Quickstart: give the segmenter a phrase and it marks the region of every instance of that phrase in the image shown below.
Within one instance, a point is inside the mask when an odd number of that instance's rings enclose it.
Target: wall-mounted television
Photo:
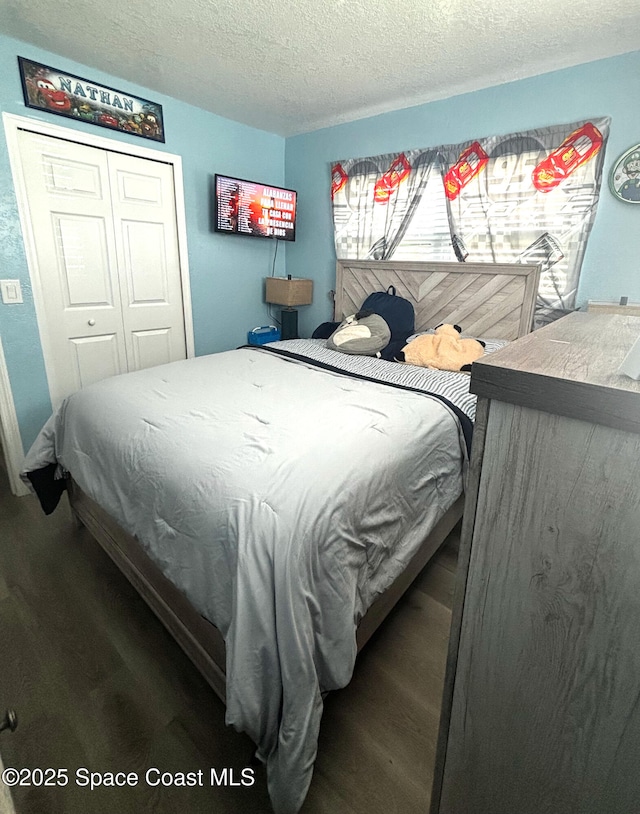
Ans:
[[[214,229],[219,232],[294,241],[296,229],[297,195],[295,191],[218,174],[215,174]]]

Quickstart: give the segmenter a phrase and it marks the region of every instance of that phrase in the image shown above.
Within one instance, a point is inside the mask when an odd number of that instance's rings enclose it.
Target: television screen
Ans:
[[[215,178],[215,230],[220,232],[279,239],[289,241],[295,241],[297,195],[295,191],[217,174]]]

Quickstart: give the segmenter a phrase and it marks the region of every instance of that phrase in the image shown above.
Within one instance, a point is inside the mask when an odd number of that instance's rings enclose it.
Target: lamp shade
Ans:
[[[268,277],[266,280],[266,293],[265,298],[267,303],[279,305],[286,307],[292,307],[311,304],[313,297],[313,283],[312,279],[294,278]]]

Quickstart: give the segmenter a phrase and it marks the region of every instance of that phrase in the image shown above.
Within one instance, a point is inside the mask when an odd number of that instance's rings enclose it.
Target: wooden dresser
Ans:
[[[431,814],[629,814],[640,811],[640,383],[615,372],[640,332],[640,317],[576,312],[533,333],[473,366],[471,389],[479,397],[442,715]]]
[[[636,303],[630,303],[625,305],[609,302],[588,301],[587,311],[593,313],[600,313],[617,314],[629,316],[640,316],[640,304]]]

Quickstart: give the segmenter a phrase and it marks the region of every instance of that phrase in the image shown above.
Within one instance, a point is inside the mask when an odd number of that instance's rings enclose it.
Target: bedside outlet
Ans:
[[[20,282],[19,280],[11,280],[5,279],[0,281],[0,289],[3,303],[8,304],[22,303],[23,299]]]

